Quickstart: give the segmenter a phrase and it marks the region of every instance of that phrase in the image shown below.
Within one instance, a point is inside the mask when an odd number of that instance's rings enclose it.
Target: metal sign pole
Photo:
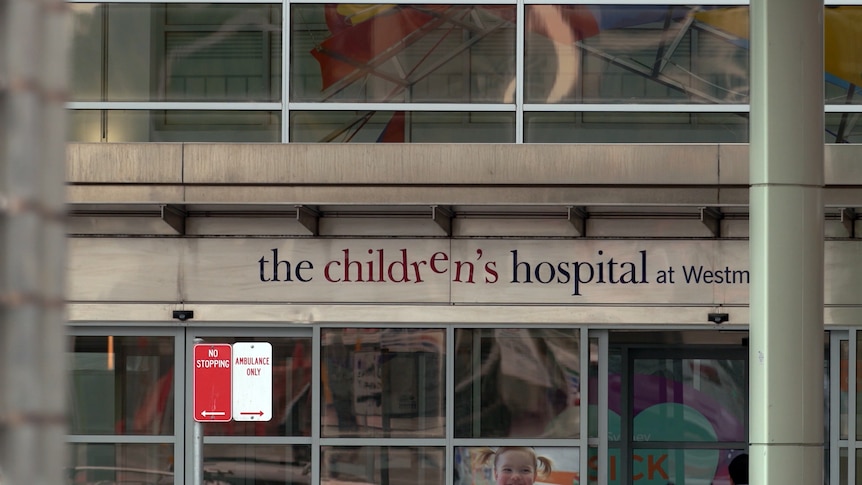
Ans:
[[[201,422],[195,421],[193,425],[193,467],[194,471],[193,482],[196,485],[201,485],[204,483],[203,460],[203,426]]]
[[[193,471],[192,483],[195,485],[203,485],[204,481],[203,470],[203,428],[202,423],[193,418],[193,438],[192,460],[191,464]],[[200,344],[204,343],[203,338],[194,338],[194,344]]]

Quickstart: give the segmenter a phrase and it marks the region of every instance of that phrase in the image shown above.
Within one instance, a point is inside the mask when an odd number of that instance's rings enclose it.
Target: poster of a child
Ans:
[[[455,449],[455,485],[579,485],[578,463],[579,464],[578,450],[574,448],[551,447],[502,446],[493,448],[489,447],[464,447]]]

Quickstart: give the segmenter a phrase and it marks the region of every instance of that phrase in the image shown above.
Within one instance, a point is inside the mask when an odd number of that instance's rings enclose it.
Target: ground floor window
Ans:
[[[541,327],[446,325],[400,326],[274,326],[254,328],[239,324],[219,327],[77,326],[69,330],[69,484],[171,484],[244,485],[327,484],[438,485],[729,484],[727,465],[747,447],[747,331],[719,332],[712,330],[626,331],[550,325]],[[193,357],[197,346],[266,346],[269,372],[266,419],[195,419]],[[827,339],[826,379],[829,416],[828,483],[858,483],[862,438],[857,402],[860,335],[852,331],[833,332]],[[232,386],[244,393],[257,393],[257,389]]]

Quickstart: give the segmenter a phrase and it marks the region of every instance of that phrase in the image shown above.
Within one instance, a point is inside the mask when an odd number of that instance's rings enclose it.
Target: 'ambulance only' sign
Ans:
[[[233,345],[233,380],[233,397],[232,401],[233,419],[237,421],[268,421],[272,419],[272,347],[270,343],[264,342],[238,342]]]

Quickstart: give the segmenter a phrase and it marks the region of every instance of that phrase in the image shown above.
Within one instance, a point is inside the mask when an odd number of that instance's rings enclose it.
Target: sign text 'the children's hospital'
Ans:
[[[453,259],[446,251],[434,251],[419,255],[407,248],[392,249],[370,248],[360,250],[344,248],[318,261],[287,257],[275,247],[257,259],[258,278],[263,283],[304,284],[317,280],[336,285],[390,283],[417,285],[436,278],[447,278],[454,284],[485,285],[553,285],[566,287],[573,297],[583,296],[594,284],[624,287],[643,285],[745,285],[749,284],[749,270],[726,266],[716,268],[701,264],[678,263],[655,267],[650,266],[649,251],[644,249],[623,253],[611,253],[601,249],[575,254],[568,260],[552,261],[534,257],[525,257],[518,248],[491,254],[478,247],[469,258]]]

